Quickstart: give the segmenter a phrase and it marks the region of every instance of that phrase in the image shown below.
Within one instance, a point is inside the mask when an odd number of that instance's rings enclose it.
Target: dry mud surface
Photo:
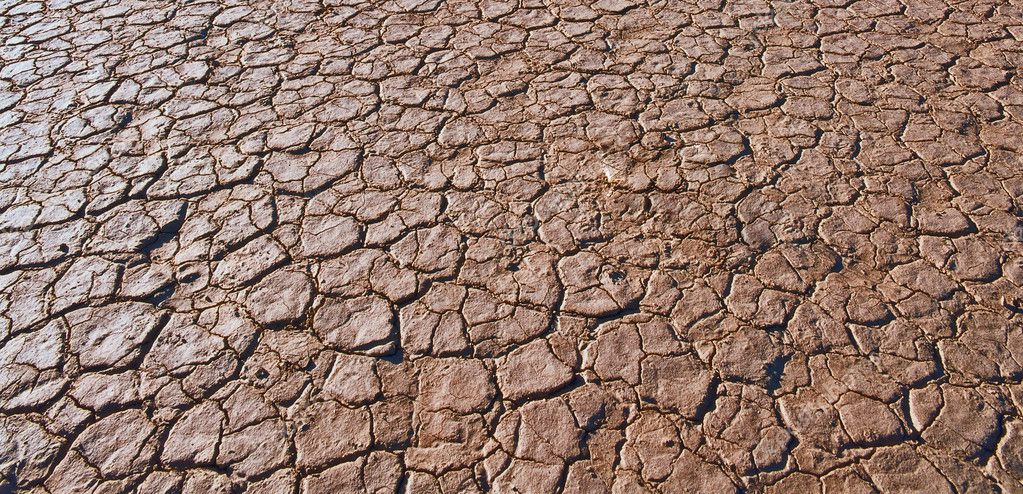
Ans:
[[[1016,0],[635,1],[489,0],[0,1],[0,491],[37,493],[620,492],[1023,492],[1023,81],[1023,6]]]

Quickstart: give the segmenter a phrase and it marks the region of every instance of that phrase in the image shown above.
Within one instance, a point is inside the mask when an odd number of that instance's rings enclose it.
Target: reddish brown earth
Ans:
[[[1023,492],[1023,80],[1023,4],[1015,0],[928,0],[472,1],[462,0],[312,1],[0,0],[0,493],[601,492]]]

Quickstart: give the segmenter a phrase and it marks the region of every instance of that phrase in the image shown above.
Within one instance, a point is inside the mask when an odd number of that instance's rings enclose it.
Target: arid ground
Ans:
[[[647,492],[682,493],[1023,492],[1023,6],[1018,0],[595,0],[229,0],[0,0],[0,493]]]

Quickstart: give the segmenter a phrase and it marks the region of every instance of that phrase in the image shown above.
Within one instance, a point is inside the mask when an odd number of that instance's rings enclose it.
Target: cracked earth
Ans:
[[[643,3],[635,0],[432,0],[316,1],[0,0],[0,491],[37,493],[344,492],[1023,492],[1023,80],[1023,5],[1015,0],[709,0]]]

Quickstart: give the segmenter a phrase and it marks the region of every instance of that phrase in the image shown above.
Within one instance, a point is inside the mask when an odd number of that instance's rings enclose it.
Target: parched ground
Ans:
[[[1023,80],[1023,5],[1016,0],[700,0],[696,1],[294,0],[0,0],[0,492],[34,493],[635,492],[1023,492]]]

